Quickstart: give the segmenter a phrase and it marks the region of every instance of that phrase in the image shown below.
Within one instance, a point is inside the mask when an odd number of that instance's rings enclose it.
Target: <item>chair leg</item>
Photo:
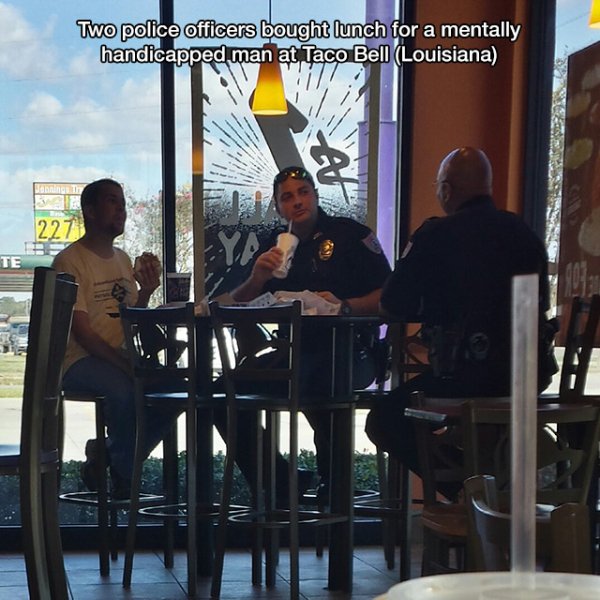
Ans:
[[[212,598],[220,598],[225,551],[227,538],[227,525],[232,492],[236,448],[237,428],[237,417],[228,413],[228,419],[226,451],[223,479],[222,495],[219,513],[217,529],[215,537],[215,549],[213,567],[213,574],[210,594]]]
[[[266,457],[263,458],[266,465],[264,487],[265,503],[265,507],[267,514],[276,509],[276,498],[277,476],[275,464],[275,458],[278,445],[279,423],[279,417],[278,413],[267,412],[266,423],[267,446]],[[276,567],[278,563],[279,555],[279,532],[274,529],[268,529],[264,535],[265,559],[265,583],[268,588],[274,587],[276,582]],[[259,435],[257,439],[258,448],[262,448],[262,441]],[[262,432],[262,427],[258,429],[259,434]]]
[[[107,469],[108,461],[105,439],[105,428],[103,398],[98,398],[95,403],[95,415],[96,435],[98,488],[97,495],[98,505],[97,512],[99,543],[99,564],[101,576],[105,577],[109,575],[110,570],[109,555],[116,555],[116,540],[111,541],[111,522],[116,525],[116,510],[109,508],[108,495]]]
[[[58,510],[58,483],[56,475],[56,471],[52,470],[42,475],[42,491],[43,501],[45,550],[46,554],[52,600],[65,600],[68,596],[68,588],[63,557]]]
[[[376,454],[378,473],[380,492],[380,498],[385,502],[398,496],[399,485],[398,484],[398,463],[390,455],[387,462],[387,470],[386,467],[384,453],[378,449]],[[383,523],[382,541],[387,568],[391,570],[394,568],[395,560],[395,550],[397,538],[397,523],[393,520],[384,518]]]
[[[255,439],[254,443],[255,459],[254,464],[257,465],[255,472],[255,478],[252,487],[253,507],[259,514],[264,514],[265,508],[265,502],[263,468],[264,461],[263,430],[260,424],[260,419],[257,418],[255,425]],[[262,559],[264,539],[264,529],[258,525],[253,532],[252,555],[252,585],[260,585],[262,582]],[[266,574],[270,570],[271,564],[266,565]]]
[[[139,458],[140,450],[143,446],[144,433],[138,420],[137,427],[137,436],[134,462],[131,486],[131,492],[129,504],[129,515],[127,531],[123,578],[122,584],[124,588],[130,588],[131,584],[136,534],[138,515],[138,511],[140,507],[139,497],[140,493],[143,464],[143,460]]]
[[[296,600],[300,597],[299,586],[299,521],[297,461],[298,445],[298,415],[297,411],[290,411],[289,417],[290,421],[289,428],[290,445],[289,458],[289,508],[290,512],[289,517],[289,547],[290,569],[290,599]]]
[[[20,477],[20,500],[23,536],[23,542],[29,594],[32,600],[51,600],[49,579],[44,534],[44,520],[41,487],[41,477],[38,464],[37,468],[22,470],[30,472],[27,478],[23,473]]]
[[[412,524],[411,513],[412,497],[411,474],[410,470],[405,465],[401,465],[400,474],[400,496],[401,502],[400,537],[400,581],[404,581],[411,578],[411,528]]]
[[[174,504],[178,502],[178,487],[177,438],[177,426],[176,422],[163,441],[163,487],[166,492],[166,500],[167,504]],[[175,531],[177,524],[177,519],[165,519],[164,524],[165,531],[164,562],[166,568],[172,568],[174,564],[174,553]]]

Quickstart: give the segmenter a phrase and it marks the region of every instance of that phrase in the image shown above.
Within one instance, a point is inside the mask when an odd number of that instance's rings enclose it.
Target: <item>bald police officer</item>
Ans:
[[[513,275],[535,273],[540,277],[539,306],[541,331],[546,325],[545,313],[549,306],[547,255],[543,244],[517,215],[496,209],[492,197],[492,167],[483,151],[469,147],[454,149],[441,162],[437,176],[436,189],[437,197],[446,217],[428,219],[413,235],[385,286],[381,298],[382,312],[403,320],[423,323],[422,335],[429,348],[431,370],[398,387],[387,402],[369,414],[366,427],[367,434],[374,443],[398,457],[413,470],[418,471],[414,434],[403,413],[412,391],[419,390],[430,396],[447,397],[502,396],[510,394],[511,339],[511,284]],[[556,368],[550,344],[540,343],[540,366],[539,389],[546,388]]]

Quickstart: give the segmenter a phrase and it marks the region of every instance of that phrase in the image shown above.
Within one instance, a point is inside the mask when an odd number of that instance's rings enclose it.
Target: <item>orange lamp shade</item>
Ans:
[[[277,45],[268,43],[263,45],[263,49],[271,49],[273,60],[270,62],[265,62],[261,63],[251,109],[253,114],[262,115],[282,115],[288,112],[280,66],[278,59]]]
[[[593,28],[600,28],[600,0],[592,0],[590,12],[589,26]]]

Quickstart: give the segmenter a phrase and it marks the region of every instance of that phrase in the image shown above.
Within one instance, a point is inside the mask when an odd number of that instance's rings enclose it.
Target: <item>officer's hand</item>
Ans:
[[[256,260],[252,270],[252,279],[262,284],[273,277],[273,271],[281,265],[283,258],[283,252],[279,247],[274,247],[259,256]]]
[[[328,291],[319,291],[321,292],[316,292],[317,295],[329,302],[335,304],[341,304],[342,301],[338,298],[332,293]]]

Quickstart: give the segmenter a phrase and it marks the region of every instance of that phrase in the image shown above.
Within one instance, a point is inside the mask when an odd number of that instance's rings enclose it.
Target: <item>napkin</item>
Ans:
[[[281,291],[276,291],[274,295],[278,302],[290,302],[294,300],[300,300],[302,303],[302,315],[338,315],[340,308],[340,304],[332,303],[326,300],[317,294],[308,290],[299,292]]]

